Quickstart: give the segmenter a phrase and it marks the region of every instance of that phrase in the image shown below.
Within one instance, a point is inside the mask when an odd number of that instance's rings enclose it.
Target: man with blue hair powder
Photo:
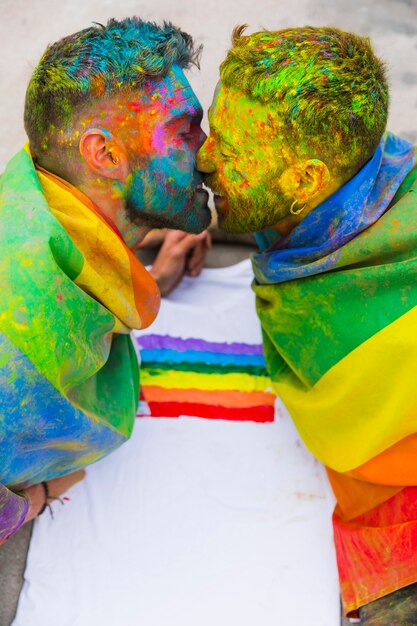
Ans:
[[[67,37],[50,46],[35,69],[26,93],[25,126],[30,142],[9,162],[0,182],[1,245],[0,280],[0,435],[4,452],[0,460],[0,544],[17,531],[21,525],[43,511],[47,505],[84,476],[83,468],[114,450],[130,437],[138,403],[139,376],[137,359],[130,337],[130,330],[148,327],[158,312],[160,295],[175,286],[185,270],[194,275],[201,269],[211,215],[207,205],[208,193],[201,188],[202,176],[195,168],[196,152],[206,138],[200,126],[203,111],[183,71],[198,63],[200,49],[195,47],[190,36],[168,22],[160,26],[134,17],[91,27]],[[181,229],[168,234],[159,258],[149,274],[134,255],[136,249],[151,228]]]

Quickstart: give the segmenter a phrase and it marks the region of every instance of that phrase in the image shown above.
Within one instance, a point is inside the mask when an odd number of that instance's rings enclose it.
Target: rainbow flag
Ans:
[[[257,309],[263,331],[266,360],[274,388],[285,403],[305,443],[317,458],[338,473],[349,472],[368,462],[399,442],[417,433],[417,394],[415,380],[417,368],[417,236],[417,172],[414,147],[407,141],[388,133],[372,158],[356,176],[315,209],[287,236],[267,250],[255,256],[254,265],[256,281]],[[384,458],[370,482],[385,485],[400,485]]]
[[[272,422],[274,418],[274,404],[275,396],[270,390],[271,384],[267,374],[262,346],[258,344],[214,342],[196,338],[184,338],[156,334],[140,335],[136,339],[141,355],[141,399],[138,416],[166,417],[193,416],[211,419],[219,419],[262,422]]]
[[[138,362],[130,336],[131,328],[144,328],[155,319],[159,304],[159,290],[153,279],[128,248],[118,232],[105,220],[96,206],[77,189],[47,171],[36,169],[27,146],[10,161],[0,181],[0,294],[0,440],[5,442],[7,454],[0,455],[0,482],[15,489],[73,471],[99,459],[123,443],[130,436],[136,415],[139,386]]]

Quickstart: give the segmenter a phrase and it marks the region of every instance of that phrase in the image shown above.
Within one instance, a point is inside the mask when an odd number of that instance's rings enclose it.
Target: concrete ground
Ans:
[[[23,577],[32,529],[32,521],[21,528],[21,530],[1,546],[0,553],[0,626],[9,626],[12,622],[16,612],[20,591],[23,584]]]
[[[392,92],[389,125],[390,129],[417,142],[416,112],[417,108],[417,0],[293,0],[287,3],[279,3],[274,0],[230,0],[226,3],[221,0],[183,0],[177,3],[170,0],[117,0],[44,0],[0,0],[2,18],[0,22],[0,38],[2,45],[0,66],[0,173],[10,157],[21,147],[25,139],[22,121],[25,89],[31,73],[47,44],[87,26],[93,21],[104,23],[110,16],[119,18],[135,14],[144,18],[158,21],[165,19],[171,20],[193,35],[204,47],[200,73],[194,69],[190,74],[190,80],[205,109],[209,106],[218,75],[218,66],[229,46],[231,29],[237,24],[248,23],[251,30],[306,25],[329,25],[370,35],[377,52],[387,63]],[[0,626],[9,626],[14,616],[32,527],[28,525],[0,549]],[[228,243],[215,245],[208,258],[208,266],[230,265],[249,255],[252,249],[247,245]]]

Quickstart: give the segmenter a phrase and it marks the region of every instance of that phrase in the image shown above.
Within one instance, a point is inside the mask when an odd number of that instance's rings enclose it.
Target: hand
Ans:
[[[198,275],[202,271],[207,250],[211,247],[211,239],[210,234],[206,231],[198,235],[188,234],[182,231],[172,230],[167,230],[165,236],[163,243],[155,260],[150,272],[156,281],[160,289],[162,296],[166,296],[179,284],[185,273],[193,277]]]
[[[169,229],[151,229],[148,233],[137,245],[137,249],[144,248],[151,248],[159,246],[162,244]]]
[[[62,495],[74,485],[84,479],[86,474],[85,470],[78,470],[76,471],[61,477],[47,481],[50,496],[58,497]],[[38,483],[23,490],[23,494],[29,499],[29,509],[25,519],[25,523],[36,517],[38,515],[45,503],[45,491],[42,484]]]

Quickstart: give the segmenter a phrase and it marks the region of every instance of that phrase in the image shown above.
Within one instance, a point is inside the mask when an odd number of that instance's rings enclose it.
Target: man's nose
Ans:
[[[197,159],[196,164],[197,169],[203,173],[208,174],[214,173],[216,170],[213,160],[211,156],[210,143],[210,137],[208,137],[205,142],[200,149],[197,155]]]

